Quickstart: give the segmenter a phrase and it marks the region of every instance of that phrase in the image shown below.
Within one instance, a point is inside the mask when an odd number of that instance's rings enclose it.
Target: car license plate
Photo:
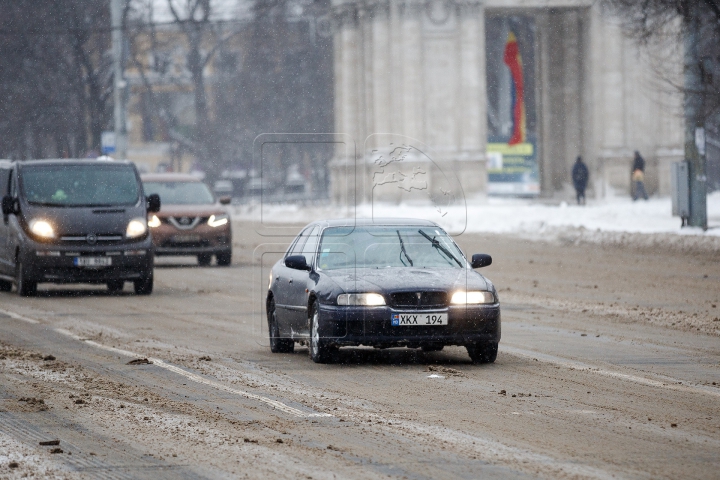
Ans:
[[[200,242],[201,238],[200,239],[200,235],[176,235],[172,237],[172,241],[175,243],[195,243]]]
[[[392,314],[391,321],[391,326],[421,326],[444,325],[448,325],[448,313],[426,313],[416,312],[414,313],[410,313]]]
[[[80,267],[95,267],[110,266],[112,263],[112,257],[74,257],[74,265]]]

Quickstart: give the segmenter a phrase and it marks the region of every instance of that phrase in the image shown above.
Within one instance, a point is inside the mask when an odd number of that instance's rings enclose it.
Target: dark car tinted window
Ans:
[[[72,164],[68,165],[24,165],[21,170],[21,188],[26,199],[31,204],[65,207],[82,206],[100,206],[133,205],[139,201],[140,187],[134,168],[130,165],[117,165],[97,163],[89,163],[85,165]]]
[[[303,248],[301,254],[305,256],[308,265],[313,265],[314,259],[318,244],[320,227],[315,226],[309,234],[306,242]]]
[[[199,182],[144,182],[144,188],[146,195],[155,194],[159,195],[163,204],[168,205],[203,205],[212,204],[216,201],[206,184]]]
[[[467,264],[461,251],[445,232],[437,227],[399,226],[370,226],[368,227],[337,227],[327,228],[322,235],[318,264],[321,269],[358,268],[413,267],[420,268],[465,268]]]
[[[9,191],[8,188],[9,184],[9,180],[10,170],[6,168],[0,168],[0,197],[7,195]]]
[[[286,256],[296,255],[300,255],[304,246],[306,241],[307,241],[308,235],[311,229],[309,228],[303,231],[297,238],[297,239],[291,248],[288,252]]]

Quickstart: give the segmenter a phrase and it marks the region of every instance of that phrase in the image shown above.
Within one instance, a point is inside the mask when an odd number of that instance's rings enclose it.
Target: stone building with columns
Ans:
[[[435,197],[452,186],[469,198],[494,193],[552,196],[569,189],[572,164],[581,154],[591,170],[590,194],[598,197],[628,191],[633,150],[639,150],[647,160],[646,179],[650,192],[669,194],[669,165],[683,156],[682,97],[660,79],[682,76],[682,56],[678,46],[641,48],[621,31],[619,21],[592,0],[331,0],[334,42],[335,130],[346,139],[337,147],[331,170],[331,197],[337,202],[353,191],[357,202],[380,200],[399,202],[413,199],[416,192],[436,188]],[[510,30],[518,34],[525,82],[523,127],[527,129],[525,160],[534,167],[515,188],[496,188],[487,178],[496,166],[487,160],[504,152],[507,167],[519,150],[503,148],[503,136],[508,134],[509,103],[517,101],[517,93],[508,93],[510,78],[501,56]]]

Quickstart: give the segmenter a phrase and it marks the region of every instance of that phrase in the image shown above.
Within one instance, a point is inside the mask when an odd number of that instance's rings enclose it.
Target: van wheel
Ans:
[[[151,273],[143,278],[134,281],[134,290],[137,295],[150,295],[153,290],[153,274]]]
[[[4,280],[0,280],[0,291],[8,292],[12,290],[12,282]]]
[[[120,292],[123,290],[124,286],[124,281],[120,280],[115,280],[107,282],[107,287],[109,292],[114,293]]]
[[[206,266],[210,265],[212,259],[212,255],[210,254],[198,254],[197,258],[199,266]]]
[[[216,255],[216,259],[218,267],[219,266],[229,266],[231,263],[232,257],[232,253],[230,252],[218,252]]]
[[[35,296],[37,292],[37,282],[27,279],[25,271],[23,264],[19,262],[17,265],[17,274],[16,278],[17,286],[17,291],[20,296],[27,297]]]

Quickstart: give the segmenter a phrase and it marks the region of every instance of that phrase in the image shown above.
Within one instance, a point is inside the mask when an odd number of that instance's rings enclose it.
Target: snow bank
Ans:
[[[467,203],[467,208],[455,205],[441,210],[432,205],[412,204],[363,204],[354,209],[329,206],[271,205],[247,205],[235,207],[234,220],[261,221],[266,224],[295,223],[308,223],[319,218],[342,218],[355,216],[359,218],[392,217],[424,218],[436,221],[453,234],[476,233],[510,234],[533,240],[602,243],[630,243],[649,246],[662,244],[671,247],[720,251],[720,192],[715,192],[708,196],[709,229],[705,232],[698,228],[680,228],[680,218],[671,216],[671,200],[667,198],[654,198],[648,201],[633,202],[629,199],[619,198],[589,202],[585,207],[565,203],[549,204],[534,200],[495,198]]]

